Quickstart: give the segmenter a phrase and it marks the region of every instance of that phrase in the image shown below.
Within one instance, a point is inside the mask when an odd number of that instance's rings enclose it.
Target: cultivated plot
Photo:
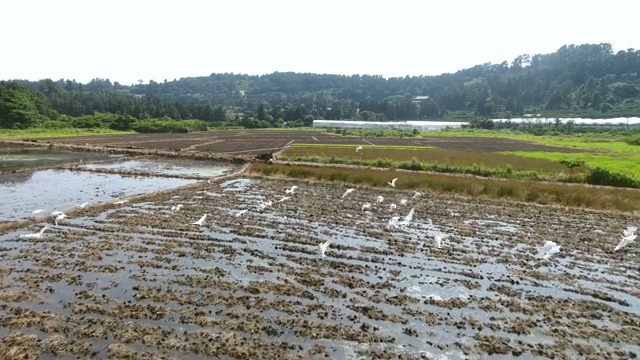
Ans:
[[[266,131],[256,130],[227,130],[198,133],[180,134],[143,134],[99,135],[40,139],[43,141],[52,141],[65,143],[138,148],[143,149],[179,149],[183,151],[203,151],[230,154],[253,154],[273,151],[284,148],[290,143],[349,144],[360,142],[365,145],[361,138],[343,136],[317,131],[306,131],[270,130]],[[419,146],[431,146],[443,149],[481,151],[493,152],[502,151],[555,151],[573,153],[581,150],[568,147],[559,147],[543,145],[532,142],[500,138],[436,137],[421,137],[419,138],[369,138],[365,140],[378,145]]]

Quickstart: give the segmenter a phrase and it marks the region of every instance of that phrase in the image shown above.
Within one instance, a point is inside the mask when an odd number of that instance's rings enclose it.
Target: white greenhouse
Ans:
[[[445,128],[459,128],[469,123],[467,122],[455,122],[433,121],[407,121],[385,122],[361,121],[335,120],[313,120],[313,127],[347,128],[388,129],[411,130],[416,129],[420,131],[439,131]]]

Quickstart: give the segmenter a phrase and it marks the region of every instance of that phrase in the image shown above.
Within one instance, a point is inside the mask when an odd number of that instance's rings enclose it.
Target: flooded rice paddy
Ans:
[[[40,230],[44,223],[1,233],[0,353],[31,358],[59,356],[134,359],[202,359],[207,357],[249,359],[365,359],[376,358],[429,359],[545,359],[630,359],[640,353],[640,275],[637,244],[612,254],[622,229],[636,221],[632,216],[463,198],[425,192],[421,197],[402,190],[358,188],[342,199],[345,185],[270,179],[244,176],[218,183],[204,183],[160,193],[107,209],[87,208],[47,229],[40,238],[19,237]],[[563,247],[558,255],[543,261],[537,251],[549,239]],[[415,216],[405,225],[387,226],[393,216],[405,217],[413,207]],[[323,258],[318,245],[331,240]],[[365,202],[373,203],[370,210],[360,210]],[[293,185],[299,186],[291,195],[285,192]],[[202,225],[192,224],[207,214]]]
[[[2,204],[0,204],[0,222],[11,220],[18,220],[32,217],[35,210],[42,209],[46,214],[57,210],[64,211],[75,208],[80,204],[87,203],[92,204],[116,201],[120,198],[173,188],[196,182],[196,180],[187,179],[141,176],[125,176],[114,174],[102,174],[78,171],[48,169],[31,172],[24,172],[12,174],[0,174],[0,196]]]
[[[0,150],[0,172],[5,171],[9,171],[28,168],[33,168],[45,166],[52,166],[73,163],[82,163],[91,161],[115,159],[121,156],[102,153],[82,152],[84,153],[60,151],[53,151],[39,148],[33,149],[28,149],[7,147]]]
[[[185,159],[139,158],[141,159],[134,159],[118,162],[91,164],[84,165],[81,167],[90,170],[108,170],[122,172],[134,170],[138,172],[145,172],[152,175],[165,175],[189,177],[198,176],[215,177],[223,174],[229,170],[229,166],[225,164],[213,164],[209,162]]]

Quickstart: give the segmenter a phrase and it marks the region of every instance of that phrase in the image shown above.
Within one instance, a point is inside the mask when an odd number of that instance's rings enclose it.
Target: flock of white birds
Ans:
[[[49,216],[52,220],[55,226],[59,225],[59,222],[69,217],[62,211],[57,210],[50,213]],[[42,238],[45,231],[50,227],[48,222],[39,232],[27,234],[23,234],[19,235],[19,238],[27,238],[31,239],[36,238]],[[45,209],[37,209],[31,212],[34,217],[43,216],[39,214],[45,213]],[[114,204],[123,204],[129,201],[128,199],[124,199],[115,201]],[[76,205],[76,207],[84,209],[89,203],[85,201],[84,203]]]
[[[623,232],[622,238],[613,251],[617,251],[634,242],[637,237],[637,226],[628,226]],[[409,225],[413,219],[415,210],[411,208],[407,215],[403,217],[399,216],[394,216],[388,221],[387,228],[397,228]],[[561,247],[553,241],[546,241],[540,250],[539,255],[545,260],[560,252]],[[41,238],[46,230],[49,228],[48,222],[39,232],[19,235],[20,238]],[[54,211],[50,215],[53,219],[53,223],[57,226],[59,222],[68,216],[61,211]],[[331,243],[331,239],[318,245],[320,255],[325,258],[325,253]],[[260,203],[256,206],[258,211],[262,211],[273,205],[273,201],[269,200]],[[449,235],[441,233],[435,236],[434,241],[439,248],[442,244],[442,240],[446,239]],[[203,226],[207,218],[208,214],[204,214],[201,218],[191,224],[193,225]],[[294,185],[284,191],[286,195],[293,195],[298,187]],[[343,199],[357,189],[354,188],[348,188],[339,199]],[[363,211],[372,209],[372,203],[367,202],[362,205],[361,210]],[[184,207],[183,203],[171,206],[171,211],[178,211]],[[396,177],[387,183],[391,187],[395,188],[398,178]],[[385,201],[384,197],[380,195],[376,199],[376,205],[380,205]],[[236,212],[236,218],[248,212],[247,208]],[[291,199],[291,196],[283,196],[276,202],[283,202]],[[393,211],[397,209],[396,203],[391,203],[388,207],[389,211]],[[37,209],[31,213],[36,216],[46,211],[42,209]],[[128,202],[126,198],[112,203],[119,205]],[[423,195],[416,190],[411,199],[415,199]],[[408,199],[401,199],[400,204],[404,206],[408,203]],[[77,205],[78,208],[84,208],[89,204],[87,202]],[[361,152],[363,147],[359,146],[356,151]]]

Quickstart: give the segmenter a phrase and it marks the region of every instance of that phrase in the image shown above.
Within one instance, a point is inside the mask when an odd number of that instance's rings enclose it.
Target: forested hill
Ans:
[[[230,114],[238,113],[269,121],[293,121],[305,118],[346,119],[397,119],[481,117],[517,117],[529,112],[552,116],[609,117],[640,115],[640,50],[630,49],[614,53],[610,44],[565,45],[553,54],[522,55],[510,62],[480,65],[451,74],[390,78],[366,75],[351,76],[280,72],[259,76],[236,74],[221,74],[126,86],[103,79],[95,79],[86,85],[67,80],[17,81],[30,89],[42,92],[55,110],[63,114],[77,116],[98,111],[145,117],[195,118],[214,122]]]

